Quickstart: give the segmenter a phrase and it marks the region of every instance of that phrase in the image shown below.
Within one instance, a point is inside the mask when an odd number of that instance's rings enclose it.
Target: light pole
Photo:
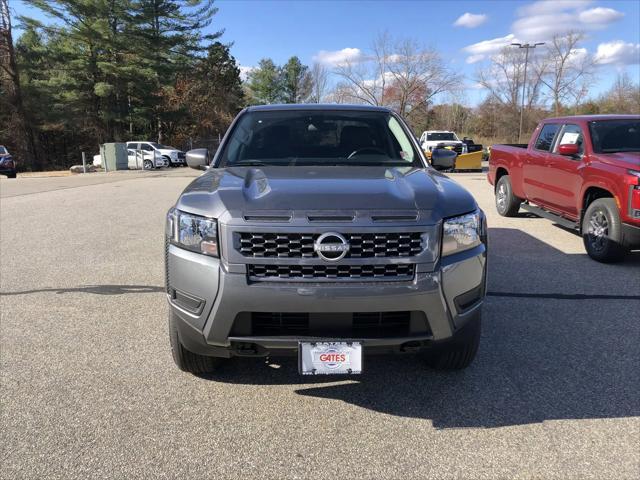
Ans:
[[[527,43],[523,44],[519,43],[512,43],[511,46],[516,46],[521,49],[525,49],[525,59],[524,76],[522,92],[522,100],[521,105],[520,120],[518,142],[522,141],[521,140],[523,124],[523,118],[525,99],[525,89],[526,87],[527,75],[528,55],[529,49],[534,49],[538,46],[544,45],[544,42],[537,42],[539,43],[531,44]]]

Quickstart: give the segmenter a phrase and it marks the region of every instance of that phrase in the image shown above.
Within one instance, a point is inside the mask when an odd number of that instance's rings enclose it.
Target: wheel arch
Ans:
[[[581,201],[580,206],[580,224],[581,226],[586,211],[590,204],[594,201],[600,198],[613,198],[620,210],[620,203],[613,190],[605,185],[599,184],[592,184],[590,185],[585,185],[583,192],[580,198]]]
[[[499,182],[500,178],[501,178],[506,175],[510,175],[506,167],[501,165],[496,168],[496,172],[494,186],[494,191],[496,191],[498,182]]]

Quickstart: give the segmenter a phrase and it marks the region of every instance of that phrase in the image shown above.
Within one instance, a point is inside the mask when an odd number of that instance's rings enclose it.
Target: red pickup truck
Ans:
[[[494,145],[490,152],[488,182],[494,186],[497,212],[503,216],[516,216],[520,208],[551,219],[564,226],[576,228],[581,232],[587,253],[594,259],[603,262],[620,261],[628,251],[640,248],[640,115],[594,115],[546,119],[538,125],[527,145]]]

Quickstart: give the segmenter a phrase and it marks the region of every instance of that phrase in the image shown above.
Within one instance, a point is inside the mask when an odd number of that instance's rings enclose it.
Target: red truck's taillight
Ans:
[[[629,174],[627,178],[627,184],[629,184],[629,215],[633,218],[640,219],[640,171],[632,170],[627,171]]]

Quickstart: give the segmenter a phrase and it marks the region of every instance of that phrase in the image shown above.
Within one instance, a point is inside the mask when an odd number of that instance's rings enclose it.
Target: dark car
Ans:
[[[5,147],[0,145],[0,175],[5,175],[9,178],[16,178],[17,173],[16,168],[16,164],[11,155]]]

